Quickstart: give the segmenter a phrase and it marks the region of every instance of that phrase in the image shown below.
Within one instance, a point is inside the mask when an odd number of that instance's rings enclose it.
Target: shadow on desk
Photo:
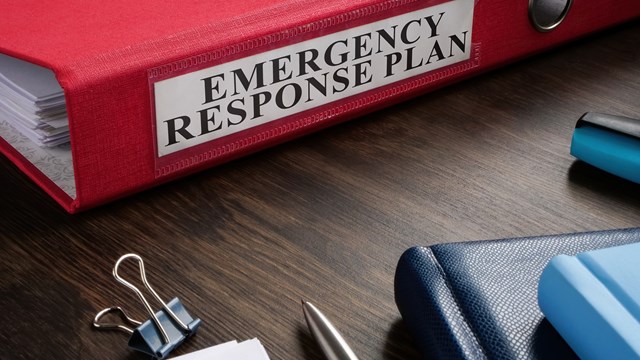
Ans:
[[[410,335],[402,319],[397,319],[390,327],[384,347],[383,354],[383,359],[394,359],[417,360],[421,359]]]
[[[609,197],[616,202],[623,203],[627,205],[637,205],[640,199],[640,185],[611,174],[582,161],[578,160],[573,163],[569,169],[568,175],[569,181],[573,184],[599,195]]]
[[[299,326],[297,330],[297,337],[302,348],[302,352],[304,353],[304,359],[313,359],[322,360],[323,358],[322,352],[319,346],[314,339],[307,328],[303,326]]]
[[[416,360],[420,360],[421,358],[416,348],[410,335],[401,319],[399,319],[392,323],[387,336],[383,351],[383,359],[393,359]],[[304,355],[303,359],[312,360],[324,360],[325,358],[319,346],[306,327],[300,326],[297,331],[297,336],[302,348]],[[358,356],[357,349],[354,350]]]

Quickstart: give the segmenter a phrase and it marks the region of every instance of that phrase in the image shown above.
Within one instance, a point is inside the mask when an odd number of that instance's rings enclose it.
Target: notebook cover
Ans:
[[[157,76],[175,75],[243,58],[419,9],[448,3],[442,0],[310,0],[192,1],[118,0],[18,1],[0,0],[0,52],[53,69],[65,93],[69,118],[76,188],[76,198],[70,201],[57,190],[46,189],[71,212],[101,204],[146,188],[186,175],[395,103],[558,45],[600,29],[637,17],[640,13],[640,2],[633,0],[574,1],[569,14],[561,25],[549,32],[539,32],[530,25],[527,1],[495,0],[472,1],[474,8],[471,40],[468,47],[474,52],[467,61],[399,81],[309,110],[181,152],[167,162],[157,156],[154,111],[153,84]],[[17,162],[28,161],[10,151],[6,142],[0,140],[0,150]],[[35,179],[45,176],[31,166],[19,166]],[[37,180],[44,187],[50,186],[49,181]]]
[[[619,245],[640,242],[640,228],[521,238],[441,244],[425,247],[415,247],[407,250],[400,259],[395,273],[395,299],[403,320],[425,359],[577,359],[576,355],[540,311],[537,301],[537,285],[542,271],[551,258],[560,254],[574,255],[581,252]]]
[[[541,310],[549,321],[558,331],[576,353],[583,359],[640,359],[640,242],[585,252],[575,256],[561,255],[554,257],[545,268],[540,278],[538,289],[538,302]]]

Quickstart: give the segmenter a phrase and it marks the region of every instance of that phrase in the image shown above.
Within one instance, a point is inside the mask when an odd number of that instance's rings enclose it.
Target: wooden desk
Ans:
[[[166,300],[178,295],[194,315],[204,320],[198,334],[173,353],[181,354],[233,339],[260,338],[273,359],[323,359],[303,320],[300,298],[312,301],[333,321],[362,359],[418,359],[417,354],[396,308],[393,295],[393,277],[396,263],[404,249],[420,244],[628,227],[640,225],[640,187],[577,162],[567,153],[575,120],[588,110],[640,117],[640,23],[635,22],[393,107],[79,215],[69,216],[4,158],[0,158],[0,187],[1,357],[7,359],[147,359],[127,349],[124,333],[95,331],[89,326],[97,309],[120,304],[139,319],[145,316],[136,296],[110,276],[117,257],[133,251],[145,258],[149,281]],[[132,265],[124,270],[133,278],[137,273]]]

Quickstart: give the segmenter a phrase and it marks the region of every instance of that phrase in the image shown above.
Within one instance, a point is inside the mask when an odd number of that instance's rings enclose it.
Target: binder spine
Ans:
[[[416,74],[409,78],[401,78],[395,81],[327,103],[321,103],[315,107],[280,117],[258,126],[222,137],[164,156],[155,155],[155,179],[162,178],[194,168],[222,162],[277,144],[319,129],[417,95],[423,91],[430,90],[461,79],[464,74],[480,65],[480,45],[474,42],[469,29],[468,50],[469,58],[452,64]],[[156,100],[153,100],[154,84],[169,79],[236,60],[307,40],[315,41],[324,35],[369,24],[380,19],[387,19],[390,15],[402,15],[414,11],[454,2],[443,0],[389,0],[345,12],[339,12],[329,17],[230,45],[148,70],[150,95],[152,93],[152,118],[154,131],[158,132]],[[473,15],[473,0],[464,0],[469,6]],[[159,152],[159,139],[155,138],[155,147]]]
[[[279,142],[287,141],[286,135],[294,137],[316,130],[318,125],[326,127],[346,119],[350,115],[355,114],[362,115],[375,110],[385,105],[390,105],[393,101],[398,102],[406,98],[419,95],[421,90],[431,86],[443,86],[447,83],[452,82],[457,76],[480,65],[480,45],[475,43],[472,47],[472,58],[468,61],[442,69],[418,78],[389,87],[363,97],[359,97],[341,104],[279,125],[261,132],[212,148],[207,149],[174,162],[156,167],[156,177],[162,177],[218,158],[253,147],[263,142],[267,147],[270,140],[281,138]]]

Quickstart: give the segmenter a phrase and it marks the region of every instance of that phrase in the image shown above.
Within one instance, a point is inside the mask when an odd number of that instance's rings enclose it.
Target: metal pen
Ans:
[[[302,303],[304,315],[309,328],[314,337],[328,360],[359,360],[346,342],[327,318],[312,304],[303,300]]]

